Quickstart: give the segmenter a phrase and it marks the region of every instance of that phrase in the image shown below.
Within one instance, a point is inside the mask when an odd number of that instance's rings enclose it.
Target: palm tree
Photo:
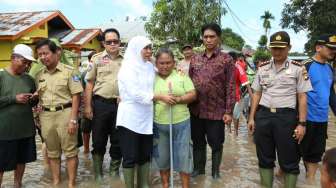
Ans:
[[[263,15],[259,18],[263,20],[263,26],[265,30],[265,35],[268,36],[269,29],[271,29],[271,24],[270,20],[274,20],[274,16],[269,12],[271,11],[266,11],[265,10],[264,15]]]

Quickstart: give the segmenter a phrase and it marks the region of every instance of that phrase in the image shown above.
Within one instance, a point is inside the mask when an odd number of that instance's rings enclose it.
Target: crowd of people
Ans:
[[[253,134],[256,147],[261,186],[272,188],[276,155],[280,168],[277,174],[284,177],[285,188],[295,188],[299,171],[299,163],[302,157],[306,170],[307,181],[314,182],[318,164],[322,160],[321,177],[322,188],[336,188],[336,148],[325,152],[327,135],[328,114],[329,106],[336,115],[336,97],[334,87],[334,70],[329,62],[335,59],[336,51],[336,35],[323,35],[315,42],[315,55],[303,63],[288,59],[288,54],[291,48],[290,36],[284,31],[274,33],[270,38],[269,48],[272,55],[272,59],[252,64],[246,60],[246,55],[233,52],[225,53],[220,49],[221,27],[215,23],[203,25],[201,32],[205,50],[197,54],[188,43],[181,48],[185,58],[179,63],[170,48],[160,48],[153,56],[152,41],[144,36],[134,37],[129,41],[124,55],[120,51],[120,35],[117,29],[112,28],[104,31],[103,38],[104,51],[97,53],[90,53],[88,65],[80,72],[67,61],[59,42],[53,39],[42,39],[36,43],[36,62],[32,48],[23,44],[16,45],[13,50],[9,67],[0,70],[0,188],[4,171],[14,170],[14,187],[21,187],[25,164],[36,160],[35,132],[37,127],[45,149],[44,156],[45,165],[51,172],[53,185],[58,185],[61,181],[61,156],[65,155],[68,178],[68,187],[76,187],[79,146],[83,140],[84,153],[90,153],[90,135],[92,132],[92,161],[95,182],[101,182],[103,175],[103,163],[108,140],[110,141],[109,153],[110,157],[109,176],[119,179],[122,170],[126,188],[140,187],[145,188],[150,187],[150,170],[157,170],[161,177],[162,187],[168,188],[172,169],[179,173],[183,188],[190,188],[190,177],[204,176],[207,159],[207,144],[211,152],[211,175],[214,180],[221,178],[220,170],[226,125],[231,133],[231,122],[234,126],[234,133],[238,136],[241,111],[245,112],[249,131]]]

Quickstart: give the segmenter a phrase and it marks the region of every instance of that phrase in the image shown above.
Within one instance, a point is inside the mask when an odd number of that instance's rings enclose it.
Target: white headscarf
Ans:
[[[142,49],[151,44],[152,42],[147,38],[143,36],[136,36],[129,41],[127,48],[125,52],[124,57],[121,68],[136,70],[142,69],[144,63],[149,63],[144,60],[141,54]]]
[[[151,41],[145,37],[137,36],[130,40],[124,56],[121,68],[118,74],[118,82],[119,92],[121,100],[118,107],[117,122],[117,126],[122,126],[137,133],[144,134],[152,134],[153,128],[153,95],[154,97],[153,89],[155,74],[155,72],[153,64],[144,60],[141,54],[142,49],[151,44]]]

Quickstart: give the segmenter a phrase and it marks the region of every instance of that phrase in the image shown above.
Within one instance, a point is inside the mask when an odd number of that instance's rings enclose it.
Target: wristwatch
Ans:
[[[70,122],[76,125],[77,123],[78,125],[78,121],[75,119],[71,119]]]
[[[306,121],[299,121],[298,124],[305,127],[306,125]]]

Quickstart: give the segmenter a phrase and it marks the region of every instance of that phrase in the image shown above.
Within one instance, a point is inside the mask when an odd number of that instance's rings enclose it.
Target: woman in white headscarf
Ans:
[[[138,187],[145,188],[149,187],[148,181],[149,179],[149,164],[153,143],[153,99],[154,101],[153,87],[155,75],[154,67],[150,60],[152,56],[152,52],[151,41],[145,37],[138,36],[131,39],[128,44],[124,57],[121,68],[118,75],[118,82],[119,92],[121,100],[118,107],[117,121],[116,123],[119,130],[121,151],[123,159],[123,170],[125,182],[127,188],[134,188],[134,168],[137,164],[137,181]]]

